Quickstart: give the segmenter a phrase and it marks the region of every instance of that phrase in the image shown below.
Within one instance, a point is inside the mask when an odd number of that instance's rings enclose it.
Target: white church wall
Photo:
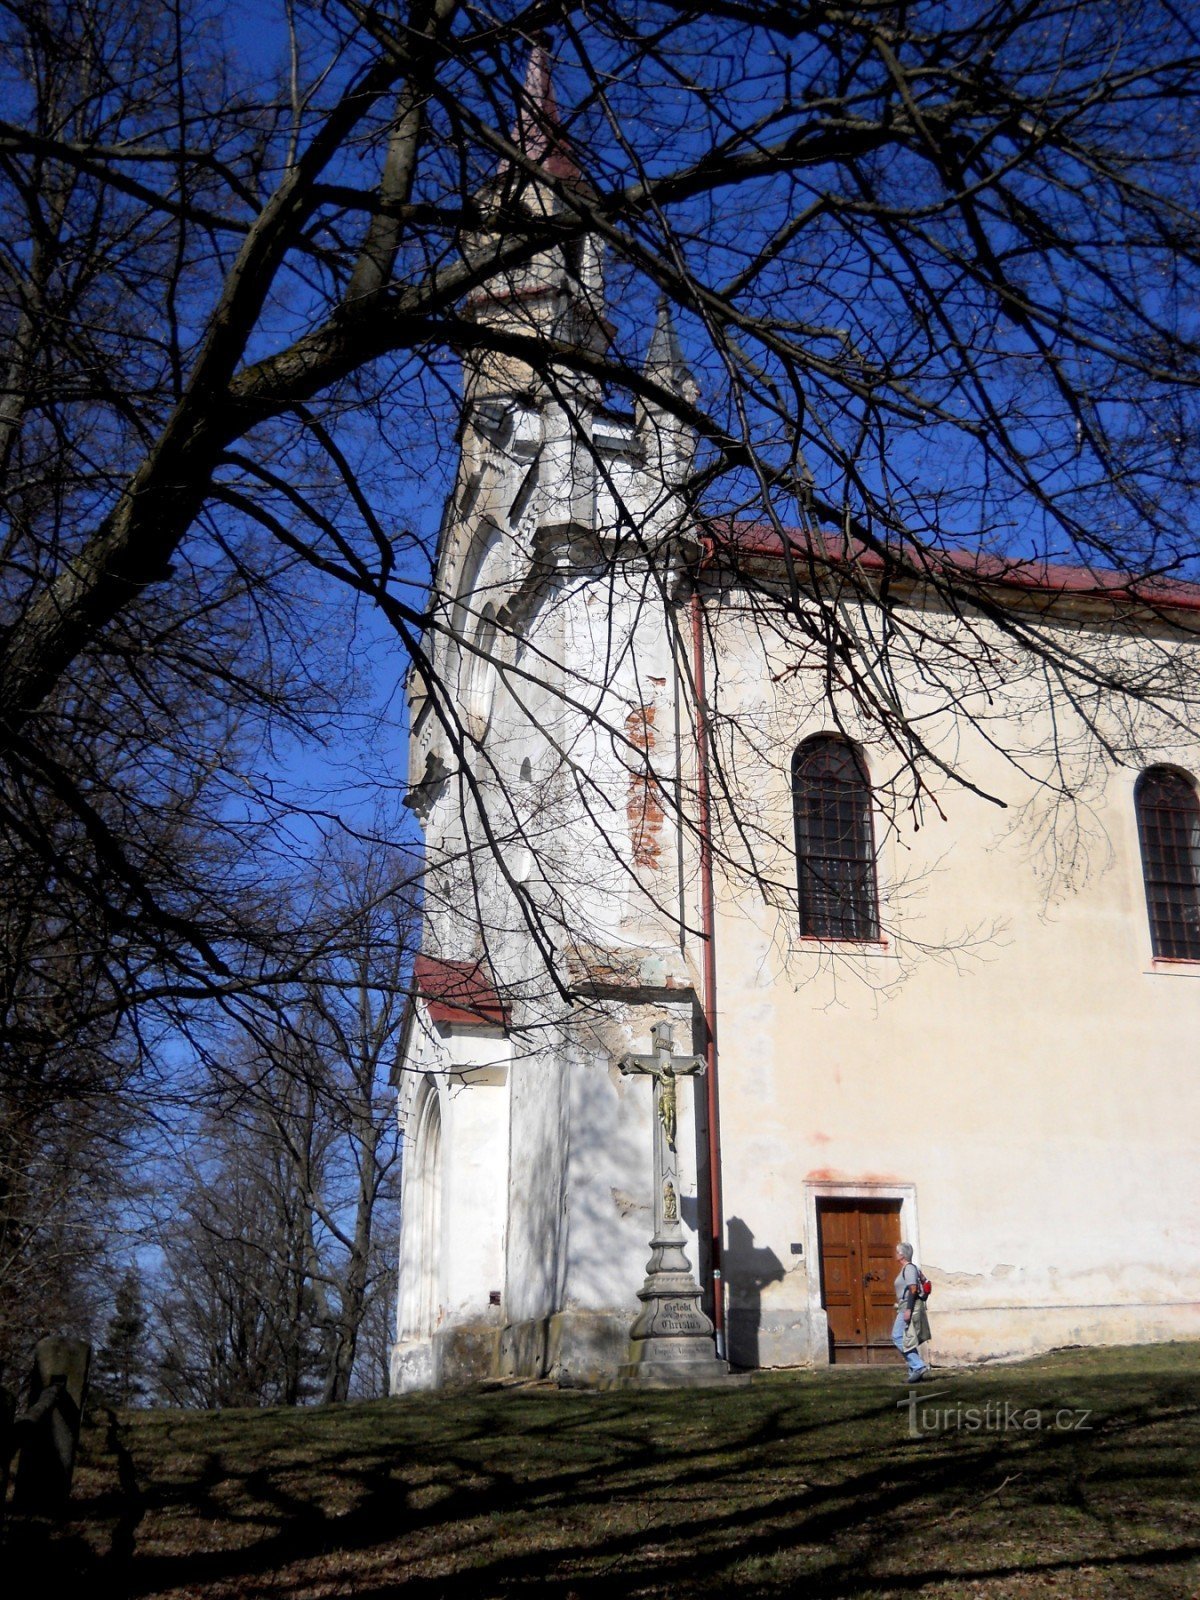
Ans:
[[[632,1321],[640,1251],[644,1251],[652,1230],[650,1156],[651,1107],[647,1084],[622,1079],[613,1053],[596,1051],[577,1055],[571,1070],[571,1135],[569,1155],[569,1230],[565,1303],[571,1307],[599,1311],[627,1307]]]
[[[511,1042],[498,1036],[472,1037],[467,1030],[457,1030],[451,1045],[452,1072],[445,1094],[445,1138],[448,1151],[443,1236],[444,1320],[499,1323],[499,1308],[489,1297],[503,1289],[505,1209],[495,1178],[508,1168]]]
[[[441,1108],[436,1079],[413,1074],[402,1087],[404,1146],[402,1197],[403,1224],[400,1244],[396,1341],[391,1354],[391,1387],[394,1392],[429,1386],[434,1379],[432,1337],[440,1315],[441,1290],[440,1224],[443,1175],[441,1156]]]
[[[508,1170],[509,1041],[490,1029],[432,1027],[423,1012],[413,1029],[400,1104],[405,1135],[397,1335],[392,1361],[392,1389],[400,1391],[485,1373],[493,1367],[502,1309],[490,1296],[503,1285],[506,1216],[496,1179]]]
[[[512,1159],[506,1182],[508,1222],[504,1300],[505,1329],[501,1353],[502,1370],[536,1376],[545,1366],[546,1319],[561,1305],[564,1271],[567,1190],[566,1153],[569,1122],[569,1101],[563,1053],[556,1040],[543,1039],[518,1049],[512,1072],[510,1144]]]

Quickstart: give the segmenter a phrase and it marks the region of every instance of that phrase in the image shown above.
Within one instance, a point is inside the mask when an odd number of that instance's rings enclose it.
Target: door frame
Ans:
[[[921,1261],[917,1208],[917,1188],[914,1183],[865,1181],[861,1183],[805,1180],[805,1229],[807,1261],[807,1303],[811,1354],[814,1365],[831,1365],[828,1318],[822,1300],[820,1241],[818,1222],[818,1201],[827,1199],[848,1200],[891,1200],[900,1202],[900,1237],[913,1245],[914,1260]]]

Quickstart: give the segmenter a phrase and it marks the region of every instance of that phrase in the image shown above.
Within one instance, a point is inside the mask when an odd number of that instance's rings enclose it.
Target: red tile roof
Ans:
[[[1133,578],[1122,572],[992,555],[987,553],[952,549],[925,551],[897,546],[898,577],[918,578],[926,572],[931,580],[969,580],[987,590],[1010,589],[1051,599],[1067,597],[1128,604],[1175,612],[1200,612],[1200,584],[1163,577]],[[720,516],[707,521],[709,558],[736,564],[739,558],[784,561],[786,547],[803,577],[811,560],[821,569],[854,566],[866,572],[883,572],[886,562],[878,550],[839,534],[788,529],[781,532],[768,523]]]
[[[431,1020],[438,1024],[508,1027],[509,1009],[499,996],[489,972],[482,961],[455,961],[419,954],[414,961],[414,993],[424,1000]]]

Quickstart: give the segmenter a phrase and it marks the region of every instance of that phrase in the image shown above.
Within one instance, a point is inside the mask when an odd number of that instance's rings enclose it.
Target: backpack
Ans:
[[[910,1262],[917,1274],[917,1282],[914,1286],[920,1299],[927,1300],[932,1291],[932,1285],[919,1266],[914,1262]]]

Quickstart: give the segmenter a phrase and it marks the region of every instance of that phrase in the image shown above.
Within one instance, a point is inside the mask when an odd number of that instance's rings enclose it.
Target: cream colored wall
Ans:
[[[918,832],[904,819],[904,780],[867,728],[860,731],[875,784],[900,783],[899,803],[880,810],[885,945],[872,949],[813,947],[798,939],[788,895],[794,882],[787,761],[798,741],[833,726],[825,709],[794,692],[774,694],[755,633],[730,620],[720,629],[722,710],[755,717],[758,750],[730,741],[729,764],[757,820],[783,844],[759,862],[775,893],[730,869],[719,889],[718,947],[722,1122],[732,1330],[747,1336],[757,1311],[759,1360],[823,1359],[824,1329],[818,1301],[814,1194],[818,1185],[910,1197],[905,1219],[936,1289],[931,1306],[936,1358],[983,1358],[1067,1343],[1200,1336],[1200,1190],[1194,1170],[1200,1113],[1200,966],[1153,971],[1133,807],[1135,770],[1096,765],[1070,727],[1065,731],[1080,800],[1054,817],[1050,798],[964,722],[943,718],[935,736],[976,784],[1007,803],[1006,811],[943,780]],[[1034,681],[1009,683],[1003,714],[989,712],[988,735],[1044,773],[1049,716]],[[1200,747],[1176,744],[1144,721],[1127,738],[1139,764],[1156,755],[1200,772]],[[739,1283],[739,1240],[749,1263]]]

